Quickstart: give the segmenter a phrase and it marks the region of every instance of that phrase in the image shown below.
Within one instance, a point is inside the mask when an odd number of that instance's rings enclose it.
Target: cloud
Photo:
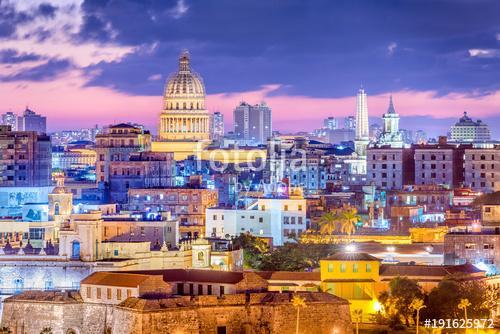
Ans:
[[[67,60],[62,60],[52,59],[43,64],[19,71],[20,72],[10,75],[1,77],[1,80],[6,82],[11,81],[42,81],[49,80],[53,79],[57,77],[63,72],[69,70],[71,67],[71,63]]]
[[[169,10],[168,13],[170,16],[176,19],[178,19],[182,17],[188,12],[189,8],[190,7],[186,5],[185,0],[177,0],[175,7]]]
[[[500,57],[500,50],[498,49],[469,49],[468,51],[470,56],[472,57],[483,58],[493,58]]]
[[[6,73],[7,69],[4,65],[1,74],[12,80],[22,80],[42,78],[46,79],[57,77],[57,70],[66,71],[69,63],[77,67],[83,68],[94,64],[118,61],[128,54],[135,51],[135,47],[125,46],[110,42],[82,41],[74,37],[81,30],[84,21],[81,6],[81,0],[73,0],[59,1],[57,7],[44,1],[33,0],[29,1],[0,1],[0,23],[5,16],[9,19],[11,30],[8,35],[4,37],[1,43],[2,48],[8,50],[10,54],[29,55],[36,55],[40,58],[51,59],[47,64],[32,63],[33,69],[23,69],[23,74],[19,72],[19,67],[11,67],[11,73]],[[42,72],[51,73],[43,76]],[[2,28],[0,24],[0,37]],[[14,59],[10,56],[10,61]]]
[[[161,80],[162,76],[161,74],[152,74],[154,75],[150,75],[148,78],[149,81],[154,81]]]
[[[6,63],[10,64],[26,62],[39,60],[42,58],[40,55],[32,53],[20,53],[13,49],[3,49],[5,50],[0,50],[0,63]]]
[[[393,54],[395,51],[397,47],[398,46],[396,42],[392,42],[388,45],[387,50],[388,50],[388,54],[389,56],[393,55]]]

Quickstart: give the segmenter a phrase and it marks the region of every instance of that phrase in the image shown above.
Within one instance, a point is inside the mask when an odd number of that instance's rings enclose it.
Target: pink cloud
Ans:
[[[68,129],[93,126],[97,124],[103,125],[126,121],[143,123],[155,133],[162,104],[162,96],[134,96],[119,92],[111,88],[97,87],[84,87],[85,79],[77,72],[72,72],[64,77],[50,82],[0,83],[1,112],[12,111],[21,112],[27,104],[37,112],[48,116],[49,130]],[[207,105],[210,111],[220,111],[224,114],[228,131],[232,130],[232,110],[242,99],[252,104],[264,101],[273,109],[273,124],[275,129],[286,131],[301,131],[313,129],[322,125],[322,119],[329,116],[342,117],[355,114],[355,102],[354,91],[352,97],[340,98],[317,98],[305,96],[295,96],[281,95],[276,91],[281,85],[266,85],[257,90],[251,91],[207,95]],[[396,110],[403,116],[427,116],[437,118],[458,118],[464,110],[468,110],[473,118],[486,118],[500,115],[500,91],[487,96],[468,96],[461,94],[451,94],[439,97],[433,92],[401,91],[393,93]],[[388,103],[388,94],[371,96],[367,90],[370,116],[380,117],[386,110]],[[163,91],[160,84],[157,91]]]

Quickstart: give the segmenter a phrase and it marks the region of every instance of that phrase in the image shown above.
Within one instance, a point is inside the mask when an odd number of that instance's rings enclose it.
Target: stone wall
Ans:
[[[13,333],[39,333],[44,327],[50,327],[54,334],[65,334],[71,329],[78,334],[125,334],[129,333],[142,334],[179,333],[202,334],[216,334],[218,327],[226,328],[226,333],[265,334],[294,334],[297,312],[291,301],[292,293],[260,293],[227,295],[221,298],[214,296],[189,296],[153,299],[129,298],[118,306],[84,303],[78,294],[47,292],[27,292],[20,295],[8,298],[5,303],[1,326],[9,327]],[[352,334],[352,329],[348,302],[329,294],[304,292],[299,294],[306,301],[306,307],[300,309],[300,321],[299,334],[321,334],[325,333]]]

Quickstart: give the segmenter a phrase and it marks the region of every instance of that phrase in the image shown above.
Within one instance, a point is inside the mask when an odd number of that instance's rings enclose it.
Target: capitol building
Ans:
[[[179,59],[179,68],[177,72],[172,74],[167,81],[165,88],[163,108],[160,118],[160,123],[159,136],[161,140],[174,141],[190,141],[209,140],[210,136],[209,129],[209,114],[205,107],[205,89],[202,78],[198,74],[191,70],[190,63],[190,56],[188,52],[184,50]]]
[[[211,139],[211,120],[212,116],[206,108],[206,97],[205,88],[202,77],[192,70],[189,51],[183,51],[179,58],[178,70],[170,75],[166,82],[157,140],[151,143],[151,151],[156,152],[174,152],[174,160],[183,160],[193,155],[200,159],[205,160],[238,163],[246,163],[266,158],[266,150],[254,147],[224,149],[214,146]]]

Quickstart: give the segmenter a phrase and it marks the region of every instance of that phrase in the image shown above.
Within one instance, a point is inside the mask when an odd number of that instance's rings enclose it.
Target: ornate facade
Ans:
[[[188,51],[184,51],[179,58],[179,68],[178,72],[172,74],[167,81],[165,88],[163,109],[160,118],[160,123],[159,136],[161,140],[170,141],[191,141],[208,140],[210,136],[209,114],[205,107],[205,90],[202,78],[190,68],[190,59]]]

